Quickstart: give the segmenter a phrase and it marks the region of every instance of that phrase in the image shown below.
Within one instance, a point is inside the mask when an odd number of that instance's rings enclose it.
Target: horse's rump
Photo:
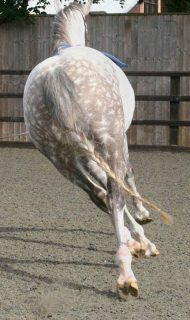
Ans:
[[[119,83],[115,75],[115,71],[112,66],[103,55],[93,51],[93,59],[90,55],[86,55],[85,51],[80,48],[75,55],[73,50],[67,51],[62,55],[57,57],[57,61],[49,71],[47,70],[42,81],[44,102],[50,114],[56,121],[62,129],[69,129],[84,133],[88,137],[92,138],[102,144],[109,144],[114,142],[116,137],[120,137],[124,134],[123,108],[120,93]],[[109,64],[103,73],[102,66],[103,62]],[[88,54],[91,50],[87,47]],[[78,55],[78,51],[82,52]]]

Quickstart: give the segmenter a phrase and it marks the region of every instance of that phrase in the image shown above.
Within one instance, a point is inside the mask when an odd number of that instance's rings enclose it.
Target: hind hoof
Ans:
[[[142,219],[141,220],[137,218],[135,219],[138,224],[143,225],[147,224],[153,221],[153,219],[149,217],[146,217]]]
[[[139,293],[137,281],[131,280],[127,280],[129,281],[124,282],[126,283],[120,284],[118,282],[117,287],[117,291],[120,299],[122,300],[126,300],[129,294],[130,294],[135,297],[137,297]]]

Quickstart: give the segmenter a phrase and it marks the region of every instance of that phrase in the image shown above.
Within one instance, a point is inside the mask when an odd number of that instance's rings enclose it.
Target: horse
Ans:
[[[36,148],[50,160],[61,174],[86,192],[94,203],[111,217],[117,239],[116,262],[119,268],[119,276],[117,282],[117,289],[120,297],[124,299],[129,295],[138,296],[138,283],[131,266],[132,255],[142,251],[147,257],[160,254],[154,244],[145,236],[143,228],[136,220],[140,222],[145,222],[149,220],[149,213],[144,207],[141,201],[135,197],[135,204],[137,211],[134,218],[129,212],[126,203],[126,194],[116,181],[110,176],[101,164],[106,163],[114,174],[122,181],[127,183],[136,195],[138,194],[135,184],[133,170],[129,160],[128,147],[126,132],[131,123],[135,106],[134,92],[127,78],[121,69],[110,59],[102,53],[92,48],[85,46],[85,35],[86,31],[85,18],[88,14],[92,4],[91,0],[83,4],[74,2],[63,9],[58,0],[57,4],[59,9],[55,17],[54,28],[54,55],[41,62],[33,69],[28,78],[24,90],[23,106],[26,127]],[[126,226],[124,222],[124,213],[126,217]]]

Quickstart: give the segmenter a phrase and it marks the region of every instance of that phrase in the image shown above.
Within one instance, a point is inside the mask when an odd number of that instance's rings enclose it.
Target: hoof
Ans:
[[[137,218],[134,220],[136,220],[138,224],[143,225],[147,224],[153,221],[153,219],[149,217],[146,217],[141,220]]]
[[[136,250],[136,251],[130,253],[136,258],[139,259],[153,257],[158,256],[160,254],[158,250],[157,250],[155,246],[146,246],[146,248],[143,244],[140,250]]]
[[[132,254],[135,258],[140,259],[144,258],[146,254],[145,250],[143,249],[140,250],[133,253]]]
[[[126,300],[129,294],[130,294],[135,297],[137,297],[139,292],[138,287],[137,281],[131,280],[129,280],[123,284],[119,284],[118,282],[117,287],[117,291],[120,299],[122,300]]]
[[[131,244],[129,243],[128,247],[132,255],[136,258],[141,258],[145,256],[145,250],[139,242],[133,241],[133,243]]]
[[[147,258],[152,256],[153,257],[158,256],[160,253],[157,249],[156,250],[151,252],[148,250],[145,252],[145,257],[147,257]]]
[[[140,242],[136,241],[133,239],[134,240],[129,240],[127,243],[128,249],[129,249],[131,254],[136,257],[138,257],[138,256],[140,252],[141,250],[142,252],[142,247]]]

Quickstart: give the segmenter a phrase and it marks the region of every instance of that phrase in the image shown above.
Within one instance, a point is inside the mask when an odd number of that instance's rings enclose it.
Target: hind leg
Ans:
[[[57,153],[58,154],[52,153],[48,148],[48,152],[44,152],[44,153],[54,165],[61,174],[70,181],[78,186],[86,192],[94,203],[102,210],[108,213],[107,200],[107,192],[104,187],[99,185],[99,183],[95,181],[86,169],[86,165],[90,159],[83,157],[82,158],[71,155],[66,158]]]
[[[107,177],[104,171],[91,159],[86,157],[85,159],[83,156],[83,161],[77,164],[77,169],[80,170],[80,174],[81,174],[83,178],[82,182],[80,178],[78,182],[77,182],[80,187],[84,189],[84,180],[88,187],[88,192],[89,196],[94,203],[102,210],[107,213],[110,213],[108,208],[107,189]]]
[[[125,199],[125,195],[123,191],[114,180],[108,177],[108,182],[107,186],[108,192],[108,201],[112,219],[115,231],[117,241],[116,262],[119,268],[119,276],[117,281],[117,285],[119,296],[124,299],[130,294],[134,296],[138,296],[138,288],[137,281],[131,267],[132,260],[132,256],[130,251],[128,247],[128,241],[130,237],[130,233],[124,225],[124,217]],[[125,165],[124,161],[117,162],[118,158],[114,160],[114,152],[109,164],[114,173],[121,179],[124,180]]]
[[[130,162],[129,157],[128,146],[127,141],[127,137],[126,135],[125,146],[125,152],[126,170],[126,175],[125,180],[129,186],[136,196],[140,196],[137,190],[135,182],[134,173],[133,169]],[[150,218],[150,214],[148,210],[144,207],[141,201],[134,197],[133,199],[135,207],[136,207],[135,218],[139,224],[144,224],[148,223],[152,221],[152,218]]]

